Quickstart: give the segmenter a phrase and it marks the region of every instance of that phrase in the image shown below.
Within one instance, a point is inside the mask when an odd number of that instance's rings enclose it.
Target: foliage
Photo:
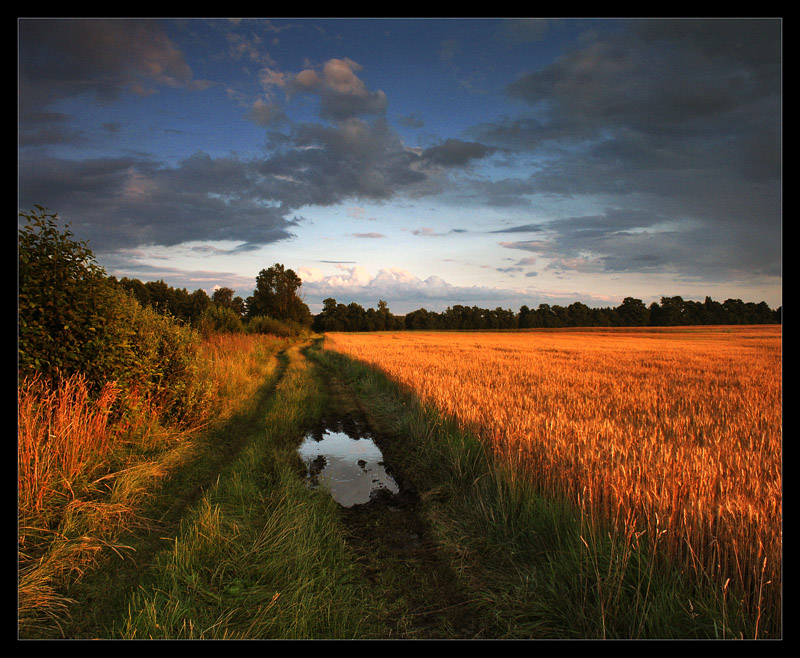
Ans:
[[[261,270],[256,279],[256,287],[253,293],[246,301],[247,315],[251,318],[258,316],[266,316],[283,321],[287,320],[307,326],[311,325],[312,318],[308,307],[296,293],[303,283],[293,270],[287,269],[281,264],[276,263],[273,267]]]
[[[235,291],[228,287],[220,287],[213,292],[211,299],[215,305],[230,309],[239,315],[240,317],[244,315],[246,311],[246,306],[244,300],[239,296],[235,296]]]
[[[775,324],[781,323],[781,309],[773,310],[764,302],[754,303],[729,299],[723,303],[715,302],[708,297],[702,303],[675,297],[663,297],[660,304],[655,302],[648,307],[639,299],[626,297],[620,306],[613,308],[591,308],[579,301],[566,306],[541,303],[535,310],[523,304],[517,313],[504,308],[487,309],[474,306],[454,305],[441,312],[432,311],[422,308],[409,312],[404,317],[390,314],[384,300],[379,301],[378,309],[365,309],[355,302],[346,305],[331,298],[324,300],[322,312],[315,316],[313,327],[318,332],[350,331],[415,330],[495,330],[578,327],[623,327]]]
[[[36,211],[20,214],[26,223],[18,232],[18,313],[19,327],[18,344],[19,368],[21,375],[37,373],[49,378],[59,373],[67,375],[95,368],[97,363],[104,359],[107,346],[104,336],[108,322],[108,311],[115,302],[115,294],[105,277],[104,271],[94,261],[94,256],[84,243],[72,240],[73,234],[67,229],[60,231],[56,216],[38,205]]]
[[[200,289],[190,293],[187,289],[172,288],[162,280],[143,282],[139,280],[123,277],[118,283],[120,287],[128,292],[143,306],[151,307],[162,314],[189,325],[198,326],[204,313],[212,304],[212,300],[204,290]]]
[[[58,380],[80,374],[94,393],[112,380],[123,393],[142,395],[159,408],[163,416],[177,422],[187,422],[204,404],[204,386],[198,375],[199,336],[195,332],[150,308],[144,308],[98,266],[85,243],[76,241],[69,229],[59,230],[56,216],[37,206],[39,212],[19,213],[27,222],[19,231],[19,373],[21,378],[37,376],[50,380]],[[127,400],[129,396],[121,395],[120,400]]]
[[[207,337],[214,333],[238,333],[244,331],[244,326],[241,315],[229,307],[214,303],[205,309],[198,322],[198,328],[202,335]]]
[[[335,299],[329,298],[323,301],[323,311],[314,318],[313,329],[318,332],[337,331],[372,331],[395,330],[404,328],[403,319],[392,314],[384,300],[378,300],[377,309],[370,308],[365,310],[362,306],[352,301],[349,305],[337,304]]]
[[[255,316],[246,321],[245,328],[248,333],[257,334],[267,334],[280,337],[293,337],[300,336],[307,332],[307,327],[299,323],[289,320],[278,320],[274,318],[266,316]]]

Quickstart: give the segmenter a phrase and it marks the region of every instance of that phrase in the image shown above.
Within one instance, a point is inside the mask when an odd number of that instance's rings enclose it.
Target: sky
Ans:
[[[236,19],[22,19],[18,20],[18,207],[26,212],[38,204],[55,213],[90,250],[109,275],[157,281],[192,291],[228,287],[247,298],[260,271],[279,262],[302,278],[301,295],[315,314],[326,298],[373,308],[383,299],[397,315],[421,308],[440,311],[457,304],[487,308],[583,303],[591,307],[618,306],[626,296],[652,303],[664,296],[782,304],[782,21],[778,19]]]

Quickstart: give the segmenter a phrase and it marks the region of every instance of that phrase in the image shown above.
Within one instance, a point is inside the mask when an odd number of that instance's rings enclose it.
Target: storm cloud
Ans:
[[[208,21],[20,19],[19,24],[18,197],[21,211],[39,204],[59,214],[97,252],[110,255],[143,246],[227,242],[222,251],[240,253],[318,233],[306,229],[323,217],[341,216],[349,225],[328,232],[358,240],[345,249],[350,257],[369,253],[367,243],[418,260],[424,253],[475,271],[543,278],[547,272],[588,272],[611,275],[660,274],[715,283],[743,279],[780,287],[782,217],[782,21],[757,19],[565,21],[385,22],[383,30],[359,31],[364,22],[326,22]],[[436,290],[439,300],[471,286],[447,287],[426,275],[411,284],[388,267],[365,292]],[[370,230],[356,224],[363,219],[333,209],[361,204],[370,206]],[[516,251],[518,264],[499,263]],[[421,37],[422,27],[441,38]]]

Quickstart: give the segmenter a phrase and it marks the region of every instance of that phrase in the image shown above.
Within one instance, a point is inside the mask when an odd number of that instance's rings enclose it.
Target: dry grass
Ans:
[[[159,409],[149,400],[130,390],[122,400],[118,386],[109,381],[98,395],[91,395],[84,377],[74,376],[53,386],[37,378],[20,380],[18,387],[18,431],[19,629],[26,635],[53,632],[66,615],[71,602],[63,595],[66,583],[81,576],[104,553],[127,550],[116,541],[123,531],[146,522],[139,515],[139,505],[155,482],[192,450],[190,438],[205,424],[225,421],[265,379],[275,365],[274,356],[286,341],[268,336],[220,335],[204,342],[202,366],[207,396],[199,400],[192,426],[166,427],[161,424]]]
[[[519,477],[532,478],[543,492],[570,500],[587,511],[587,521],[597,527],[612,527],[632,542],[650,541],[659,548],[660,554],[704,582],[711,582],[745,600],[754,616],[780,611],[782,499],[781,468],[782,414],[781,332],[780,326],[637,330],[571,330],[506,333],[455,333],[329,334],[326,346],[376,366],[488,442],[500,457],[509,461]]]

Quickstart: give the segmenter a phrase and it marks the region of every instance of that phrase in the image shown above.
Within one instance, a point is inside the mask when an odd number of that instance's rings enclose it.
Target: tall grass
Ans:
[[[273,368],[275,354],[286,342],[269,336],[227,336],[212,337],[201,346],[201,358],[197,366],[196,383],[183,386],[188,399],[181,400],[182,414],[177,418],[167,412],[175,406],[174,394],[143,394],[140,388],[108,382],[98,391],[82,374],[55,381],[34,376],[22,378],[18,386],[18,434],[19,632],[26,637],[58,634],[59,625],[68,617],[70,601],[64,592],[105,554],[128,550],[118,540],[124,531],[146,522],[141,516],[141,503],[156,482],[178,463],[200,428],[229,417],[263,380],[266,369]]]
[[[689,616],[715,615],[725,620],[720,633],[772,638],[781,631],[781,367],[780,328],[763,328],[651,331],[570,331],[503,334],[334,334],[328,336],[328,347],[372,364],[483,439],[513,479],[554,500],[565,501],[582,514],[584,529],[581,539],[594,598],[608,619],[627,597],[613,596],[616,587],[628,589],[637,571],[634,556],[651,554],[651,564],[681,571],[696,585],[696,599],[679,602]],[[610,536],[627,548],[615,548],[614,564],[594,562],[601,544]],[[651,573],[643,584],[656,583],[657,575]],[[612,570],[620,577],[609,579]]]

